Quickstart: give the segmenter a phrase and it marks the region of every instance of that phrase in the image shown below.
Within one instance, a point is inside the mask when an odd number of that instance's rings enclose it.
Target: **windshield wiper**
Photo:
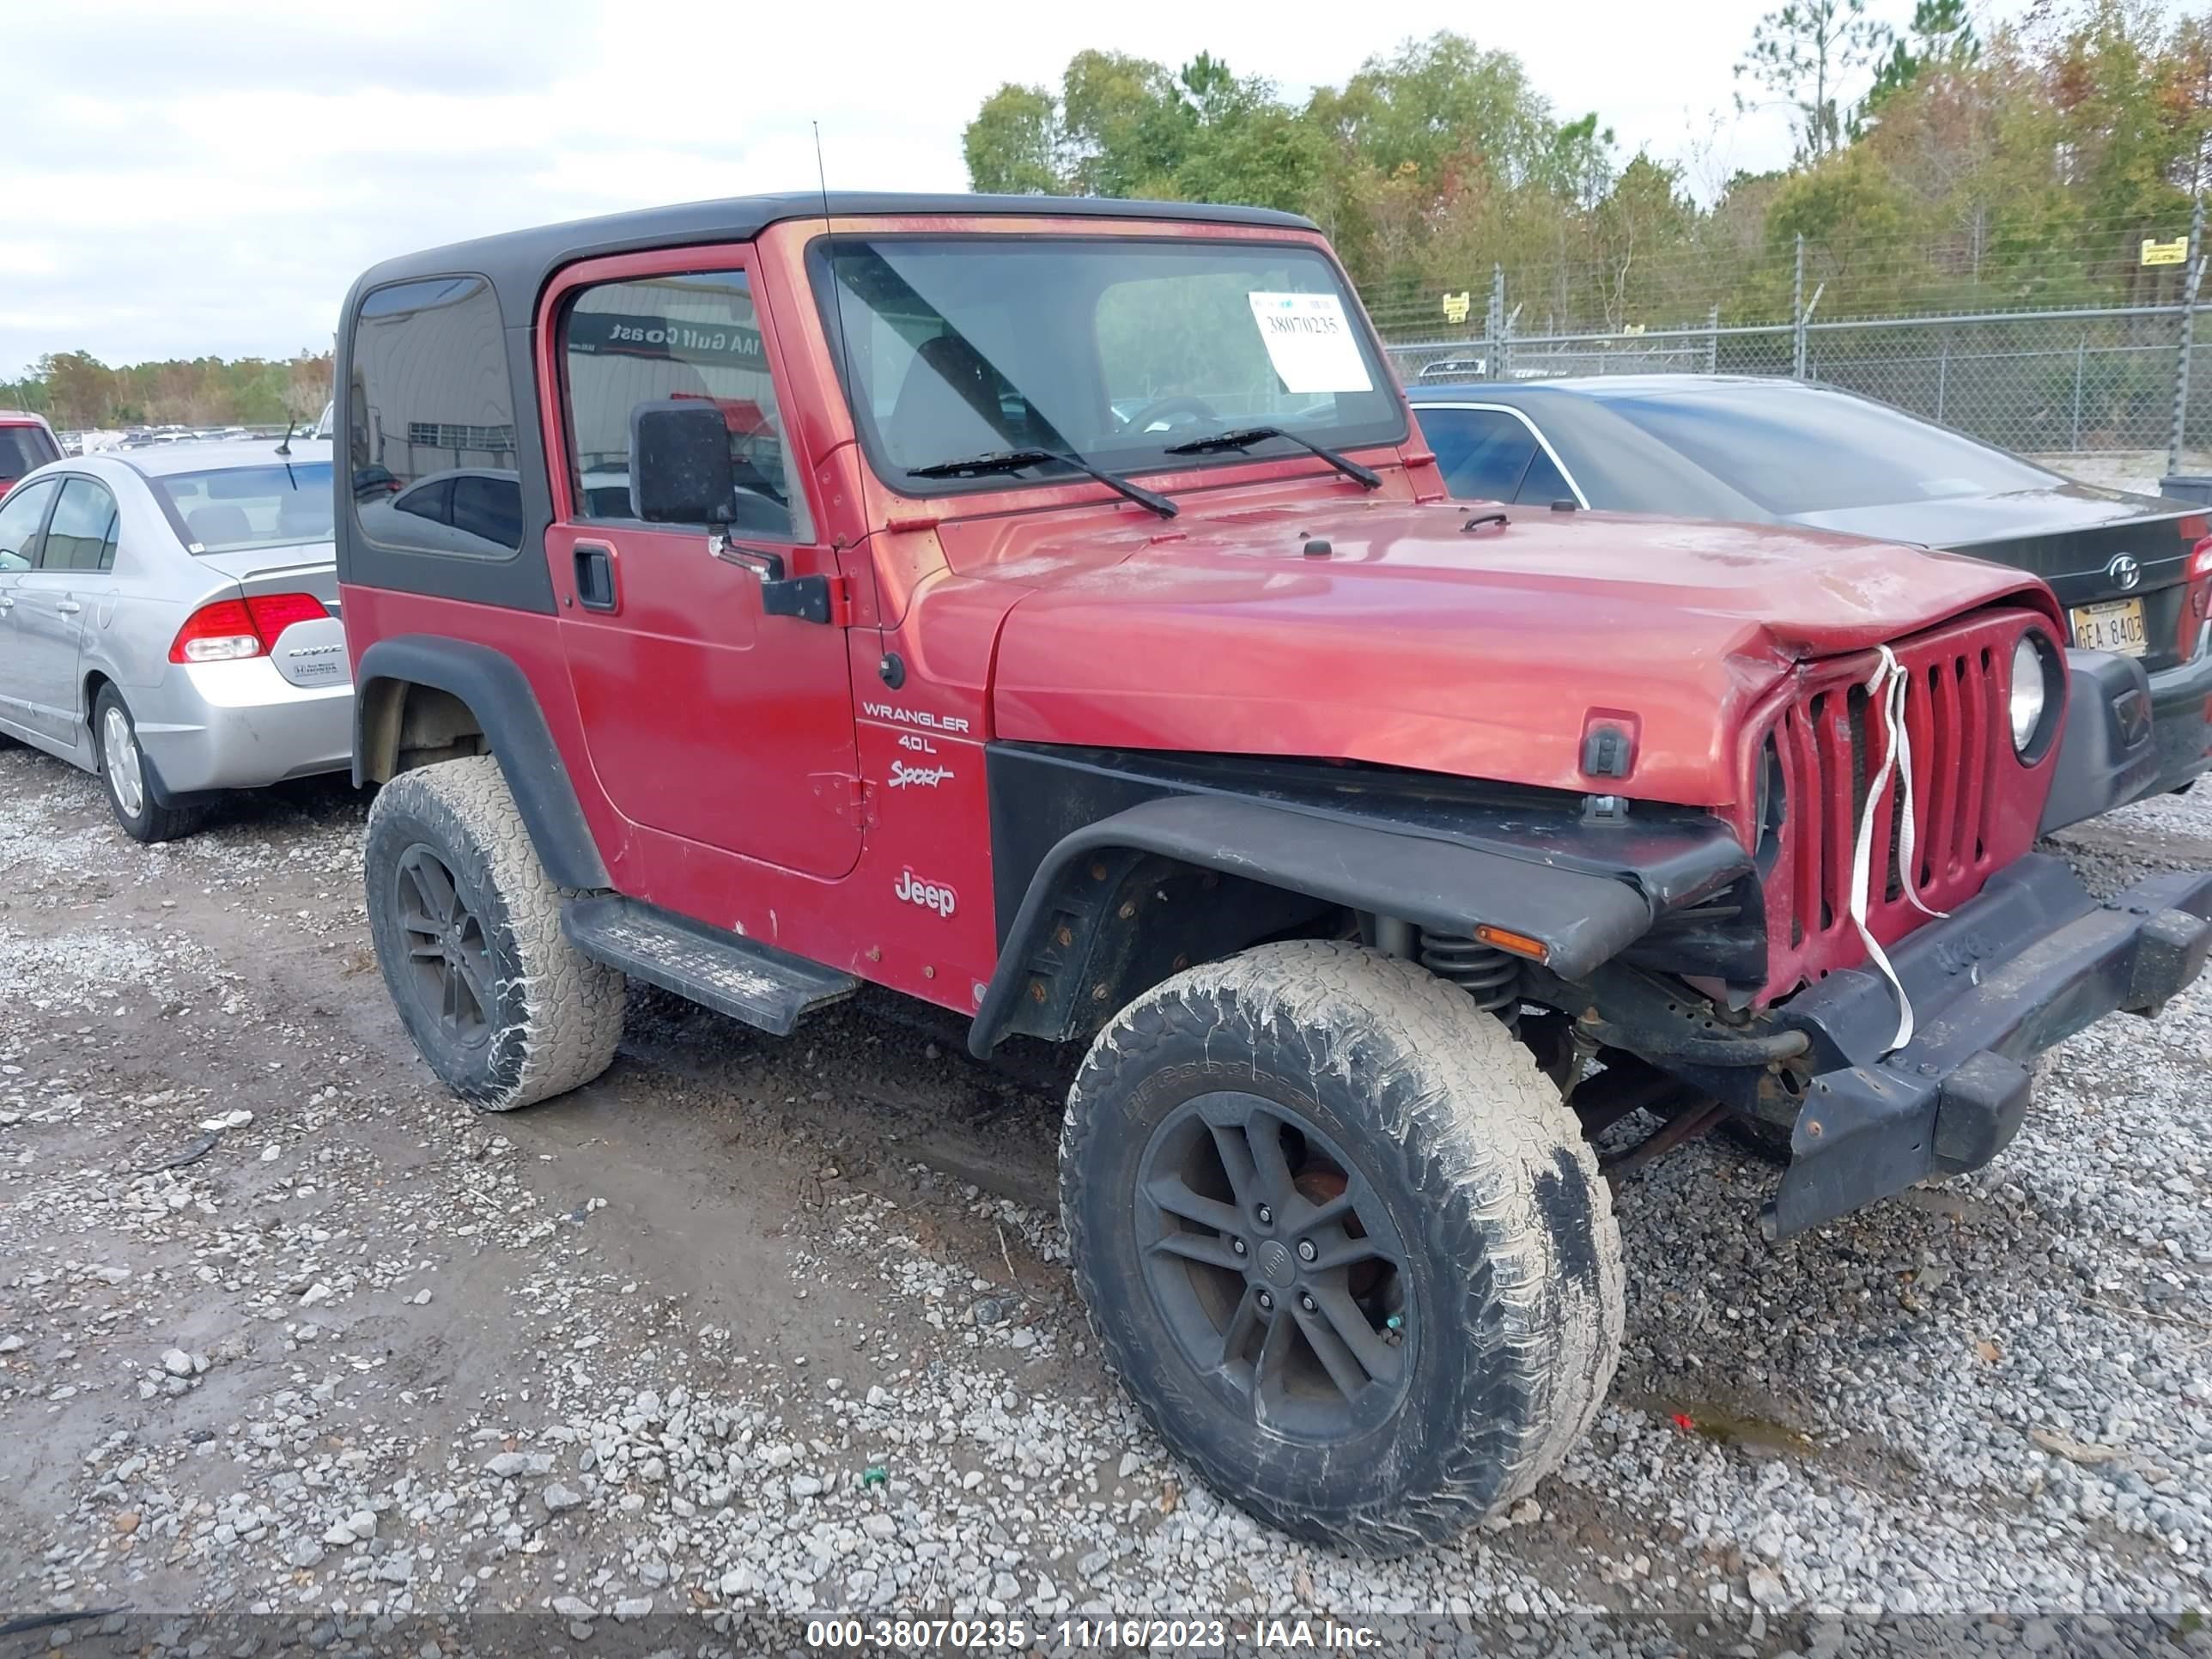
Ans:
[[[1379,473],[1341,453],[1278,426],[1261,425],[1224,432],[1166,447],[1164,453],[1190,456],[1224,449],[1245,449],[1255,443],[1272,438],[1284,439],[1308,451],[1370,490],[1380,487],[1383,480]]]
[[[1023,448],[985,453],[906,470],[908,477],[927,478],[953,478],[1015,471],[1052,463],[1069,467],[1109,486],[1121,495],[1168,519],[1177,515],[1180,507],[1174,501],[1136,484],[1075,454],[1040,448]]]

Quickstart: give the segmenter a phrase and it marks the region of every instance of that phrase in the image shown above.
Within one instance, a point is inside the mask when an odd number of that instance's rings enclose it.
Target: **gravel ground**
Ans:
[[[952,1026],[890,999],[856,1000],[780,1043],[666,998],[641,996],[615,1070],[577,1095],[507,1118],[471,1117],[415,1061],[371,958],[357,885],[362,805],[340,783],[271,791],[169,848],[140,849],[111,828],[94,780],[18,748],[0,750],[0,1616],[96,1610],[261,1617],[318,1647],[494,1611],[529,1614],[545,1646],[665,1627],[685,1650],[753,1616],[847,1609],[1056,1619],[1088,1613],[1443,1615],[1577,1651],[1856,1652],[1923,1636],[1956,1651],[1967,1639],[1930,1615],[1992,1613],[1974,1639],[2024,1650],[2212,1651],[2212,1218],[2211,994],[2191,993],[2154,1023],[2114,1017],[2051,1056],[2031,1123],[1996,1165],[1771,1248],[1753,1224],[1773,1171],[1715,1142],[1667,1158],[1620,1198],[1632,1285],[1626,1353],[1613,1401],[1589,1440],[1513,1515],[1449,1547],[1385,1564],[1346,1562],[1270,1535],[1193,1482],[1104,1380],[1070,1293],[1049,1199],[1064,1054],[1036,1048],[992,1071],[967,1060]],[[2212,796],[2133,807],[2065,842],[2094,881],[2212,861]],[[90,1621],[38,1627],[18,1641],[98,1640]]]

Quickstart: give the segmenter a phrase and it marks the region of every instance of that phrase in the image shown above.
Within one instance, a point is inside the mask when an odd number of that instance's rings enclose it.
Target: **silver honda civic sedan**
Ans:
[[[141,842],[171,840],[192,830],[213,794],[349,766],[353,690],[341,623],[331,537],[333,489],[331,443],[295,437],[282,447],[274,441],[196,442],[66,459],[33,471],[0,500],[0,732],[101,775],[118,823]]]

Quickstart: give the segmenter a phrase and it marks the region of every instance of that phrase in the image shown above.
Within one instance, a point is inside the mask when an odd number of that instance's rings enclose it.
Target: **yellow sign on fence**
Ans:
[[[1454,324],[1465,323],[1471,313],[1471,291],[1463,291],[1457,294],[1446,293],[1442,296],[1443,313],[1446,321]]]
[[[2188,239],[2185,237],[2167,241],[2146,239],[2142,241],[2140,262],[2142,266],[2178,265],[2186,263],[2188,252]]]

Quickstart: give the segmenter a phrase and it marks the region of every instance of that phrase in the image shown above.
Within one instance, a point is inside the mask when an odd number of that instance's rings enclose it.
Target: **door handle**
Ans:
[[[586,609],[610,613],[618,607],[614,550],[603,544],[580,543],[573,550],[576,601]]]
[[[81,605],[73,599],[65,598],[57,603],[57,610],[64,615],[76,615],[82,609]]]
[[[0,611],[12,610],[15,601],[10,597],[0,596]]]

